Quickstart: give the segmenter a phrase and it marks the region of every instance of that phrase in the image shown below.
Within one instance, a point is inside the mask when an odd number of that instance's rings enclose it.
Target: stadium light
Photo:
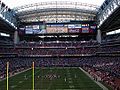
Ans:
[[[112,31],[106,33],[106,35],[109,35],[116,34],[120,33],[120,29]]]
[[[10,34],[2,33],[0,33],[1,37],[2,36],[10,37]]]

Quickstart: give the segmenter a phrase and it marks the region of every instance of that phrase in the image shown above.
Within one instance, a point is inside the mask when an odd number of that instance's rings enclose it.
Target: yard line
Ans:
[[[69,80],[68,81],[70,90],[71,88],[75,88],[75,86],[73,84],[72,77],[71,79],[71,74],[68,68],[67,71],[67,76]]]
[[[69,85],[70,88],[74,88],[74,85]]]
[[[51,88],[53,81],[52,83],[52,79],[47,90],[49,90]],[[56,68],[54,69],[57,69],[56,72],[57,74],[58,70],[59,69]]]
[[[44,69],[41,68],[41,81],[40,82],[41,82],[41,85],[39,85],[40,84],[39,82],[35,83],[35,86],[37,87],[38,85],[41,86],[41,88],[42,88],[42,81],[43,81],[44,77],[42,76],[42,72],[44,76],[44,72],[43,71]],[[40,68],[36,68],[39,69],[40,72]],[[39,89],[35,89],[35,90],[39,90]],[[44,90],[44,89],[40,89],[40,90]],[[48,73],[49,71],[45,72]]]
[[[69,83],[73,83],[72,80],[69,80]]]
[[[12,86],[10,87],[13,88],[17,87],[18,86],[14,85]]]
[[[22,83],[24,81],[19,81],[19,83]]]
[[[25,80],[21,81],[21,82],[20,84],[19,82],[15,85],[12,86],[17,86],[16,87],[23,83],[27,80],[23,79]],[[28,79],[31,78],[32,75],[30,75],[32,74],[28,75]],[[28,90],[32,90],[34,89],[30,89]],[[35,74],[38,73],[37,71]],[[27,70],[26,69],[26,71],[27,71]],[[25,71],[24,70],[24,72],[25,72]],[[21,73],[20,72],[20,74],[21,74]],[[19,89],[18,88],[18,90],[19,90]],[[21,90],[21,89],[20,88],[20,90]],[[24,89],[23,88],[23,90],[24,90]],[[14,88],[15,88],[15,87],[14,87]]]

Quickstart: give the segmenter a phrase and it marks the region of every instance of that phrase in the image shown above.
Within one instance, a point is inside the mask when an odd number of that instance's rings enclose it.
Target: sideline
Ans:
[[[109,89],[99,82],[94,80],[91,75],[80,67],[78,68],[81,70],[92,80],[104,90],[109,90]]]
[[[13,75],[9,76],[9,78],[13,77],[19,74],[27,71],[31,69],[32,68],[27,68],[29,69],[26,69],[20,72],[16,73]],[[5,79],[0,80],[0,82],[5,80],[7,78],[3,78]]]

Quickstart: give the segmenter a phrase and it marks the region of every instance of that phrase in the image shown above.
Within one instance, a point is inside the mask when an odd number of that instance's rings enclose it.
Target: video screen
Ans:
[[[31,25],[30,26],[26,26],[25,30],[25,34],[33,34],[33,29]]]
[[[68,27],[68,33],[80,33],[81,31],[81,24],[69,24]]]
[[[90,25],[90,26],[89,30],[90,28],[89,33],[96,33],[97,31],[97,25],[95,24]]]
[[[67,26],[63,25],[50,25],[48,26],[47,27],[47,33],[68,33],[68,29]]]
[[[46,33],[46,26],[44,25],[28,25],[30,26],[26,26],[25,33],[26,34],[42,34]]]
[[[36,25],[29,25],[25,26],[25,34],[47,34],[62,33],[84,33],[82,34],[86,33],[90,34],[88,33],[94,33],[92,34],[96,33],[97,29],[97,25],[95,24],[48,24],[50,25],[44,24],[40,24]]]

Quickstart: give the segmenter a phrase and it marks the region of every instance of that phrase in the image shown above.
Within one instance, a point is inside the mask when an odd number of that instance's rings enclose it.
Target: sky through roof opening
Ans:
[[[101,6],[102,4],[105,0],[2,0],[2,2],[4,2],[7,6],[8,4],[8,7],[12,8],[24,5],[36,3],[43,2],[47,2],[50,1],[48,2],[53,1],[67,1],[76,2],[80,2],[85,3],[92,4],[96,5]]]

